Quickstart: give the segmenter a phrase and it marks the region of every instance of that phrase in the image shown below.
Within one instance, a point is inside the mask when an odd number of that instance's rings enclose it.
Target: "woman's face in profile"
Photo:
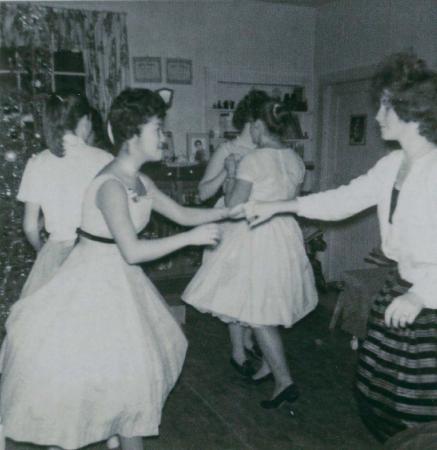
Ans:
[[[134,137],[134,142],[140,152],[141,151],[147,158],[147,160],[154,161],[158,161],[162,159],[163,153],[163,146],[165,141],[165,137],[162,130],[162,120],[155,116],[153,116],[148,123],[144,124],[140,128],[140,134]]]
[[[384,95],[381,100],[379,109],[376,115],[376,120],[380,127],[381,131],[381,135],[384,140],[398,140],[399,138],[405,130],[406,123],[400,119],[394,109],[389,102],[387,98]]]

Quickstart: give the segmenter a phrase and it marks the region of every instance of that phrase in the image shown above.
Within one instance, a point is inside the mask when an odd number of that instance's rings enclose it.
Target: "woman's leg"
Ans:
[[[246,361],[246,357],[244,345],[244,331],[245,333],[244,327],[237,323],[231,323],[228,325],[232,349],[232,357],[240,366]]]
[[[133,437],[129,438],[121,436],[120,437],[120,438],[122,450],[143,450],[143,439],[140,437]]]
[[[273,398],[288,386],[293,383],[293,381],[287,364],[281,338],[277,327],[268,326],[252,328],[267,363],[271,369],[275,380],[275,388],[273,394]]]
[[[248,349],[253,349],[254,346],[253,335],[251,328],[247,327],[245,327],[245,329],[243,331],[243,343],[245,348]]]

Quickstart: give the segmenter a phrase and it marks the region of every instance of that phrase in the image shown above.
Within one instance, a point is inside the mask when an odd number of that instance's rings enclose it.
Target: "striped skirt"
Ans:
[[[372,432],[382,441],[402,430],[426,422],[437,420],[437,310],[423,309],[416,319],[414,323],[404,328],[387,327],[384,322],[384,316],[386,309],[393,299],[407,291],[412,286],[400,278],[397,272],[392,273],[375,299],[370,314],[368,324],[368,334],[360,349],[357,373],[357,396],[362,419]]]

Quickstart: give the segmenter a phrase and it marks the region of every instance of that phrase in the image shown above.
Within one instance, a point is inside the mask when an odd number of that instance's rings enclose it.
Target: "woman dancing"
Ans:
[[[297,399],[298,392],[287,365],[278,326],[290,327],[314,309],[317,303],[317,297],[312,270],[304,249],[302,234],[296,221],[289,217],[278,217],[252,231],[244,220],[228,228],[221,243],[197,273],[186,289],[182,299],[203,312],[209,312],[226,322],[244,324],[253,330],[266,362],[254,376],[254,382],[259,383],[273,377],[275,382],[272,398],[261,403],[264,408],[275,408],[285,401],[291,402]],[[251,200],[284,200],[294,198],[304,178],[304,164],[294,151],[284,145],[282,138],[293,121],[292,113],[281,103],[267,99],[254,114],[251,129],[253,141],[258,147],[243,158],[226,194],[228,205],[232,206]]]
[[[159,94],[145,89],[124,90],[113,102],[109,116],[118,156],[98,174],[89,187],[84,199],[79,243],[52,279],[37,291],[14,304],[6,325],[7,338],[1,383],[0,410],[5,436],[14,440],[69,449],[75,449],[119,434],[123,450],[143,450],[141,437],[157,435],[163,405],[181,370],[187,346],[185,338],[156,289],[136,264],[158,258],[187,245],[215,245],[219,238],[218,225],[205,225],[171,237],[152,240],[140,239],[137,235],[147,224],[152,209],[181,224],[191,226],[228,217],[226,208],[205,210],[182,207],[158,190],[150,179],[139,172],[143,163],[161,159],[164,138],[161,127],[168,107]]]
[[[91,122],[91,109],[85,97],[73,94],[51,94],[46,101],[43,113],[43,125],[44,137],[48,148],[31,158],[27,164],[21,182],[17,199],[25,203],[23,226],[26,237],[37,253],[37,257],[21,293],[22,297],[32,293],[48,282],[72,250],[77,237],[76,228],[80,225],[82,200],[88,186],[97,173],[114,158],[109,153],[90,146],[85,143],[92,131]],[[44,243],[41,238],[41,212],[45,228],[50,238]]]
[[[245,209],[248,218],[254,226],[264,222],[275,214],[290,212],[307,217],[328,220],[341,220],[377,204],[383,251],[385,255],[398,263],[398,273],[392,274],[374,300],[368,323],[368,335],[360,348],[356,387],[362,418],[371,431],[382,441],[404,429],[437,419],[437,245],[437,94],[437,74],[427,68],[424,62],[411,53],[401,53],[392,56],[382,63],[374,78],[374,91],[380,102],[376,119],[380,126],[383,139],[398,141],[402,148],[384,157],[366,174],[339,188],[286,202],[249,204]]]
[[[264,91],[252,90],[238,103],[232,118],[233,126],[240,133],[237,137],[222,144],[214,153],[199,184],[199,196],[204,201],[214,196],[221,190],[225,195],[235,178],[239,161],[246,155],[256,148],[251,136],[250,127],[254,112],[270,97]],[[243,327],[238,323],[229,323],[228,328],[232,347],[231,366],[240,374],[244,376],[250,376],[254,374],[255,370],[248,355],[259,359],[258,347],[254,345],[250,329]],[[221,224],[222,232],[226,232],[226,227],[233,226],[232,222]],[[220,207],[225,206],[224,197],[221,197],[215,206]],[[204,253],[204,261],[212,253],[207,249]]]

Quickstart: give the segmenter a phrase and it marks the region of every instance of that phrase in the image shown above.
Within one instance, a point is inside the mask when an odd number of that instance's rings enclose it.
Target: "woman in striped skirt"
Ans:
[[[398,270],[392,273],[374,302],[369,319],[367,336],[360,350],[357,377],[357,395],[363,420],[373,433],[383,441],[392,435],[406,428],[437,420],[437,74],[427,68],[424,62],[411,53],[395,54],[382,64],[374,78],[374,91],[379,101],[379,109],[376,117],[384,140],[397,140],[402,148],[380,159],[367,173],[336,189],[299,198],[293,201],[270,203],[253,203],[230,211],[235,218],[245,214],[253,227],[275,214],[289,212],[310,218],[328,220],[341,220],[376,205],[381,232],[382,248],[386,256],[396,262]]]

